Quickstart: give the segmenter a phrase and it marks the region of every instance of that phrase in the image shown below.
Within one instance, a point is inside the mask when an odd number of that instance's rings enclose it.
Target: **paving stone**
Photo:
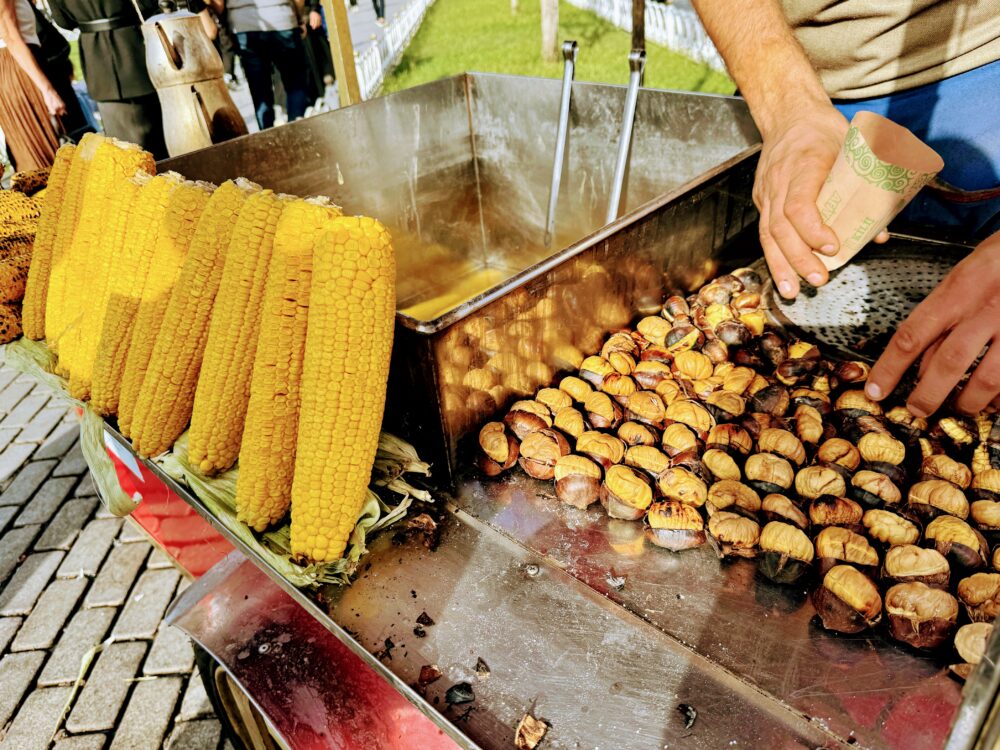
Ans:
[[[130,518],[126,518],[122,531],[118,539],[124,543],[131,543],[143,541],[147,541],[149,537],[139,524]]]
[[[20,559],[28,550],[38,532],[38,528],[33,526],[9,530],[0,539],[0,585],[8,578],[17,566]]]
[[[21,624],[23,618],[17,617],[0,618],[0,654],[4,651],[13,638]]]
[[[46,526],[45,530],[35,545],[35,551],[42,550],[57,549],[68,551],[85,523],[93,512],[98,501],[94,498],[81,498],[65,501],[55,516]]]
[[[189,674],[194,666],[194,654],[190,640],[186,634],[178,628],[162,623],[161,624],[143,668],[144,674],[151,675],[182,674]]]
[[[21,505],[30,498],[45,480],[57,462],[53,460],[36,460],[28,464],[20,473],[11,484],[0,496],[0,506]],[[11,447],[17,449],[16,445]]]
[[[37,394],[33,392],[20,401],[14,409],[7,411],[0,425],[4,427],[25,427],[31,423],[33,418],[48,404],[50,397],[44,394]]]
[[[80,481],[74,491],[74,497],[94,497],[98,496],[98,492],[93,480],[92,475],[88,472]],[[116,517],[109,513],[105,517]]]
[[[25,505],[24,509],[15,522],[15,526],[21,526],[46,523],[53,515],[72,490],[75,480],[71,477],[49,479],[41,486],[30,501]]]
[[[133,588],[112,632],[112,638],[117,641],[141,638],[152,638],[156,631],[176,588],[180,575],[176,570],[150,570],[143,573]]]
[[[166,744],[166,750],[203,750],[217,748],[221,735],[221,725],[217,719],[205,719],[201,720],[184,722],[176,724]]]
[[[124,603],[132,586],[136,579],[149,552],[150,545],[143,543],[136,544],[120,544],[114,547],[104,563],[84,601],[84,607],[119,607]]]
[[[19,374],[19,371],[11,367],[2,366],[0,369],[0,392],[11,383],[15,381]]]
[[[46,655],[44,651],[31,651],[24,653],[14,653],[6,655],[0,662],[0,684],[3,688],[0,692],[0,727],[4,726],[14,713],[22,697],[31,686],[34,678]]]
[[[29,459],[37,447],[33,444],[12,443],[0,455],[0,482],[4,482],[14,476]]]
[[[22,428],[12,427],[0,427],[0,450],[4,449],[13,442],[22,431]]]
[[[36,458],[46,459],[51,458],[61,458],[69,451],[80,435],[80,425],[74,421],[70,424],[65,423],[53,432],[39,449],[36,454]]]
[[[172,560],[162,549],[154,548],[154,551],[150,557],[146,567],[150,569],[164,569],[173,567],[174,565]]]
[[[42,443],[56,428],[61,422],[66,410],[65,407],[52,408],[50,403],[50,407],[44,409],[34,416],[15,439],[16,442],[25,443]],[[6,425],[6,421],[0,425],[0,430]]]
[[[33,389],[35,383],[27,381],[14,381],[5,387],[0,394],[0,412],[4,413],[8,413],[14,409]]]
[[[141,642],[111,644],[105,647],[78,697],[66,724],[67,730],[73,733],[110,730],[114,727],[146,650],[146,644]]]
[[[98,733],[90,733],[92,734],[75,735],[66,737],[57,741],[53,750],[103,750],[107,739],[106,735]],[[204,750],[211,750],[207,746]]]
[[[8,506],[4,507],[0,507],[0,535],[20,509],[16,506]]]
[[[10,581],[0,594],[0,616],[21,615],[29,614],[39,596],[46,586],[62,560],[64,553],[56,551],[31,554],[20,564]],[[21,530],[15,530],[5,535],[4,540]],[[32,526],[27,528],[34,531]]]
[[[89,522],[83,529],[57,573],[58,578],[69,578],[83,575],[92,577],[96,575],[112,544],[121,524],[121,519],[97,519]]]
[[[181,704],[180,710],[177,717],[178,721],[188,721],[200,718],[214,716],[214,711],[199,672],[195,671],[191,676]]]
[[[67,452],[53,472],[53,476],[78,476],[83,474],[88,470],[88,466],[85,461],[79,441]]]
[[[38,532],[38,527],[25,527],[11,530],[0,537],[0,585],[8,578],[14,570],[20,559],[27,551]]]
[[[174,710],[181,687],[181,678],[166,677],[148,681],[141,681],[136,684],[121,722],[114,735],[111,745],[111,750],[159,750]]]
[[[90,610],[81,610],[74,615],[45,666],[39,679],[39,685],[46,686],[70,683],[76,680],[80,671],[82,660],[89,651],[102,641],[116,613],[115,609],[101,608]]]
[[[49,583],[21,628],[11,647],[11,651],[25,651],[35,649],[51,649],[67,620],[75,608],[87,585],[87,580],[83,578],[66,580],[56,580]]]
[[[70,687],[36,690],[30,694],[18,712],[3,741],[3,750],[44,750],[49,747],[50,739],[58,727],[65,704],[69,699],[72,691]]]

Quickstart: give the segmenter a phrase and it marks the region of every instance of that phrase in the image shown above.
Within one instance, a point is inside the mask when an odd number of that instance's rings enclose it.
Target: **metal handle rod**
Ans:
[[[556,217],[556,210],[565,155],[565,149],[568,132],[568,124],[572,87],[575,74],[575,63],[578,51],[577,41],[564,41],[562,48],[564,63],[564,69],[558,126],[545,228],[544,246],[549,247],[553,239]]]
[[[954,720],[943,750],[970,750],[981,747],[993,747],[982,742],[983,735],[994,736],[997,730],[989,722],[990,716],[1000,685],[1000,627],[994,627],[981,661],[970,676],[963,691],[963,701]]]
[[[624,115],[618,146],[618,150],[607,215],[606,223],[610,223],[618,218],[623,185],[630,152],[632,134],[637,102],[638,90],[641,84],[645,65],[645,50],[632,50],[629,55],[630,77],[626,97]]]

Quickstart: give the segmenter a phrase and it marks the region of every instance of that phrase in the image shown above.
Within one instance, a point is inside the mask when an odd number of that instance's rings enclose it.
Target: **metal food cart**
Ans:
[[[138,460],[110,424],[105,437],[126,493],[144,497],[134,517],[167,552],[199,579],[173,605],[170,620],[197,640],[217,709],[248,747],[333,748],[512,748],[519,720],[528,713],[549,723],[543,748],[937,748],[981,748],[994,731],[992,712],[998,678],[990,664],[977,670],[963,689],[940,659],[905,650],[878,634],[836,636],[816,626],[804,587],[781,587],[759,578],[751,561],[720,562],[707,547],[675,555],[645,544],[641,526],[559,504],[546,486],[519,473],[488,481],[466,466],[464,437],[512,400],[551,380],[563,368],[565,347],[594,351],[606,333],[659,304],[667,287],[698,285],[746,249],[756,215],[749,197],[760,139],[741,100],[647,89],[640,92],[621,217],[604,224],[625,88],[574,83],[554,242],[544,242],[552,150],[557,128],[559,82],[467,73],[160,163],[193,179],[218,181],[241,175],[290,194],[328,194],[347,211],[376,215],[393,230],[400,268],[396,338],[385,423],[432,461],[444,520],[437,547],[384,535],[374,542],[353,585],[317,596],[298,591],[215,520],[198,499],[151,463]],[[466,377],[477,368],[493,372],[495,385],[483,389]]]

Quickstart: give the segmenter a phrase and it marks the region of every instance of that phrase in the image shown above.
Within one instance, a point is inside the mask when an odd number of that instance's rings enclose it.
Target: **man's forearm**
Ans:
[[[829,106],[829,99],[813,67],[792,32],[777,0],[748,0],[735,10],[731,0],[692,0],[705,27],[727,65],[765,138],[787,114],[816,106]]]

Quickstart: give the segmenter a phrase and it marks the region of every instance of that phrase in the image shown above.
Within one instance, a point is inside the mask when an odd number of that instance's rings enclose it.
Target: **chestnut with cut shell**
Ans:
[[[686,503],[695,507],[701,507],[707,501],[708,489],[705,482],[690,470],[677,466],[673,466],[662,473],[657,479],[657,487],[664,498],[676,500]]]
[[[870,509],[865,512],[861,522],[870,539],[886,548],[900,545],[915,544],[920,540],[921,534],[920,526],[913,521],[897,513],[882,509]]]
[[[864,510],[858,503],[848,498],[829,495],[823,495],[811,501],[808,510],[809,519],[813,526],[841,526],[853,529],[860,529],[863,520]]]
[[[676,422],[688,426],[700,440],[705,441],[710,430],[715,426],[716,421],[705,407],[696,401],[689,399],[677,399],[667,406],[665,416],[666,423]]]
[[[712,376],[715,367],[708,356],[699,351],[689,350],[678,353],[675,357],[671,366],[674,374],[678,377],[690,380],[704,379]]]
[[[835,526],[829,526],[822,529],[814,540],[815,557],[820,575],[824,575],[830,568],[840,564],[850,564],[874,578],[879,562],[878,554],[865,537],[848,529]]]
[[[607,394],[599,391],[588,395],[584,403],[584,408],[588,423],[596,429],[616,429],[623,419],[622,407]]]
[[[924,548],[911,544],[893,546],[886,552],[881,573],[882,581],[891,585],[900,583],[919,582],[934,588],[947,589],[950,581],[950,567],[946,558],[935,549]]]
[[[523,400],[513,403],[503,421],[519,440],[523,441],[530,433],[552,427],[551,411],[545,405],[533,400]]]
[[[579,377],[587,382],[595,388],[600,388],[606,376],[617,372],[607,360],[599,356],[589,356],[583,362],[579,370]]]
[[[606,376],[600,386],[600,390],[619,402],[623,402],[627,397],[637,392],[639,388],[635,381],[629,376],[616,371]]]
[[[627,419],[638,421],[654,427],[660,427],[663,423],[666,413],[666,407],[659,395],[652,391],[642,390],[629,395],[623,400]]]
[[[957,589],[957,595],[972,622],[993,622],[1000,613],[1000,574],[991,572],[980,572],[963,579],[959,583]]]
[[[906,406],[899,405],[891,408],[885,412],[885,417],[896,434],[903,439],[909,441],[916,440],[928,427],[927,419],[914,416]]]
[[[879,403],[868,398],[862,389],[846,390],[835,400],[835,409],[847,417],[859,417],[868,415],[875,416],[882,416],[883,410]]]
[[[918,649],[929,650],[938,648],[951,640],[957,628],[959,609],[957,600],[949,592],[917,582],[895,584],[886,592],[884,605],[891,637]]]
[[[795,491],[804,500],[813,500],[826,495],[838,497],[846,495],[846,485],[842,476],[836,471],[826,466],[816,466],[806,467],[798,471],[795,477]]]
[[[519,444],[513,435],[507,432],[505,424],[498,422],[488,422],[480,430],[478,440],[480,451],[477,461],[479,467],[487,476],[494,477],[511,468],[517,461],[519,454]]]
[[[769,414],[775,417],[783,417],[790,405],[790,398],[789,391],[782,384],[771,384],[756,392],[750,397],[747,403],[747,410],[751,412],[761,412]]]
[[[791,405],[796,408],[800,406],[808,406],[814,409],[822,416],[829,415],[832,409],[831,401],[828,395],[822,392],[806,388],[797,388],[791,392]]]
[[[781,456],[797,466],[804,464],[806,459],[806,453],[802,442],[792,433],[787,430],[776,428],[767,428],[762,431],[758,439],[758,452],[763,453],[771,453]]]
[[[739,466],[730,454],[718,449],[709,449],[702,456],[702,462],[704,466],[715,480],[734,480],[739,481],[742,476]]]
[[[678,316],[690,316],[690,308],[684,297],[677,295],[672,295],[665,300],[661,313],[662,316],[669,321],[673,321]]]
[[[724,342],[717,338],[706,341],[701,350],[709,359],[714,364],[720,364],[728,361],[729,353],[728,347]]]
[[[824,426],[820,412],[813,407],[805,404],[801,404],[796,407],[792,420],[795,426],[795,432],[798,438],[803,444],[818,445],[824,437]]]
[[[937,454],[922,458],[920,475],[922,480],[938,479],[950,482],[962,490],[968,489],[972,481],[972,473],[968,466],[959,462],[944,454]]]
[[[617,435],[627,446],[646,445],[655,446],[659,441],[657,434],[649,426],[633,421],[626,421],[621,424],[617,431]]]
[[[990,542],[1000,541],[1000,500],[974,500],[970,506],[970,517],[975,526],[979,529]]]
[[[714,482],[708,490],[707,501],[707,508],[710,515],[717,511],[725,510],[754,518],[761,507],[761,500],[758,494],[750,487],[734,480],[721,480]]]
[[[860,470],[851,479],[851,496],[865,507],[872,508],[887,506],[899,507],[902,497],[901,492],[887,476],[881,473],[868,470]]]
[[[756,374],[750,367],[734,367],[723,375],[722,389],[740,396],[744,395]]]
[[[566,391],[555,388],[542,388],[535,395],[535,401],[546,406],[553,415],[561,409],[572,405],[572,398]]]
[[[761,502],[761,513],[766,521],[779,521],[791,524],[805,531],[809,529],[809,520],[803,511],[791,500],[786,496],[772,493],[765,496]]]
[[[956,448],[961,449],[973,445],[978,436],[978,428],[975,422],[971,417],[954,414],[940,419],[931,431],[931,435],[943,437]]]
[[[671,322],[660,316],[649,316],[640,320],[636,326],[637,331],[651,344],[657,346],[665,346],[667,336],[670,332],[671,328]]]
[[[954,570],[974,572],[986,565],[989,552],[986,542],[982,535],[963,520],[951,515],[940,515],[928,524],[924,532],[924,545],[937,549],[946,557]]]
[[[847,481],[851,475],[860,465],[861,457],[857,448],[847,440],[835,437],[828,439],[821,444],[817,450],[816,459],[818,463],[826,465],[839,471]]]
[[[600,501],[610,517],[625,520],[640,520],[653,501],[653,491],[649,480],[638,470],[622,465],[614,465],[607,470],[599,492]]]
[[[777,583],[786,584],[794,583],[808,573],[814,557],[813,544],[803,531],[797,527],[783,522],[773,521],[764,526],[758,544],[760,552],[758,562],[759,569],[764,576]]]
[[[624,353],[632,357],[638,357],[640,353],[640,347],[634,338],[628,332],[620,331],[613,334],[606,340],[601,349],[600,354],[603,357],[610,360],[610,354],[615,353]]]
[[[995,469],[991,468],[976,474],[973,478],[970,487],[970,493],[973,498],[979,500],[987,500],[1000,501],[1000,469]]]
[[[882,611],[882,602],[877,588],[869,578],[852,566],[846,565],[836,565],[823,576],[822,584],[813,591],[811,599],[825,629],[850,634],[861,632],[880,622]]]
[[[733,557],[743,557],[750,558],[756,556],[756,546],[759,540],[761,531],[758,523],[753,519],[739,514],[726,511],[717,511],[708,520],[708,530],[713,546],[720,558]]]
[[[693,430],[684,424],[676,423],[667,426],[664,430],[662,436],[662,445],[664,452],[671,457],[692,451],[698,451],[700,447],[700,442]]]
[[[906,449],[903,443],[887,433],[869,432],[861,437],[858,443],[858,450],[864,462],[864,467],[869,470],[884,473],[898,485],[904,484],[906,480],[906,473],[903,466],[906,456]]]
[[[689,451],[671,457],[670,464],[673,467],[679,467],[688,470],[696,476],[707,485],[713,481],[712,475],[708,470],[703,461],[702,456],[696,451]]]
[[[706,539],[703,520],[697,509],[685,503],[675,500],[667,500],[654,503],[650,506],[645,516],[646,538],[655,545],[677,552],[702,545]]]
[[[654,390],[663,380],[672,380],[672,371],[669,365],[663,362],[652,360],[647,360],[637,364],[632,374],[632,376],[642,389]]]
[[[955,635],[954,642],[955,649],[964,663],[951,666],[951,670],[962,679],[968,679],[976,665],[982,660],[993,631],[993,623],[971,623],[961,627]]]
[[[520,455],[518,461],[523,470],[531,477],[542,480],[549,480],[553,478],[555,465],[559,458],[568,454],[570,450],[568,443],[563,435],[555,430],[547,428],[529,434],[520,444]]]
[[[739,425],[729,423],[716,425],[709,433],[706,440],[706,448],[711,449],[716,449],[724,451],[736,458],[742,458],[748,456],[753,448],[753,441],[749,433]]]
[[[553,426],[570,437],[577,438],[588,429],[581,411],[571,406],[567,406],[557,411],[553,418]]]
[[[664,380],[657,385],[654,391],[663,401],[668,406],[686,395],[677,381],[671,380]]]
[[[795,476],[794,469],[787,460],[779,456],[772,454],[757,453],[748,458],[744,467],[744,475],[747,483],[760,493],[765,494],[773,493],[782,494],[792,486]]]
[[[588,395],[593,392],[593,388],[587,381],[575,376],[568,376],[560,380],[559,389],[565,392],[576,402],[583,403]]]
[[[907,502],[908,508],[921,518],[929,520],[943,514],[948,514],[964,520],[969,516],[970,508],[964,493],[956,485],[941,479],[932,479],[915,483],[909,489]]]
[[[621,463],[624,458],[626,447],[621,440],[611,435],[596,431],[588,431],[578,436],[576,444],[576,452],[584,455],[594,460],[605,469],[609,469],[612,465]]]
[[[569,454],[559,458],[554,467],[554,473],[556,497],[562,502],[584,510],[598,499],[602,477],[601,468],[589,458],[576,454]]]
[[[855,384],[862,383],[866,381],[870,372],[870,367],[866,363],[859,361],[841,361],[834,366],[833,373],[842,384]]]
[[[625,465],[642,470],[654,478],[670,467],[671,463],[670,458],[656,447],[640,445],[627,448],[625,454],[624,461]]]
[[[745,402],[742,397],[732,392],[722,389],[710,393],[705,400],[706,406],[718,423],[732,422],[742,416],[745,410]]]

